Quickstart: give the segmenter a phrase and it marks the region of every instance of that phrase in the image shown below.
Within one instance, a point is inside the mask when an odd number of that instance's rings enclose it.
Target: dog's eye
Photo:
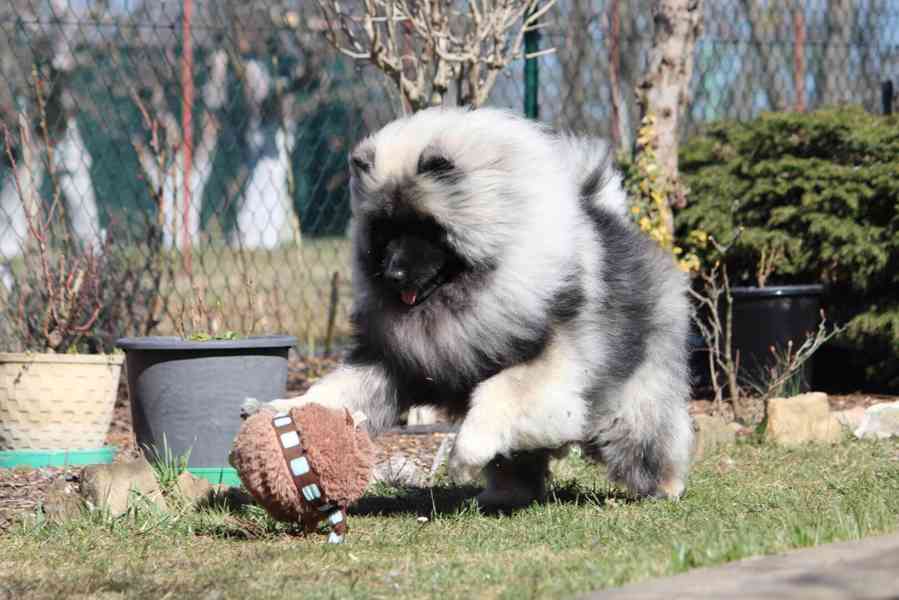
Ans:
[[[455,165],[448,159],[439,155],[435,155],[427,157],[423,155],[419,160],[417,169],[418,175],[429,174],[438,177],[444,176],[455,170]]]
[[[372,161],[365,157],[355,154],[350,156],[350,162],[355,169],[361,172],[369,172],[372,166]]]

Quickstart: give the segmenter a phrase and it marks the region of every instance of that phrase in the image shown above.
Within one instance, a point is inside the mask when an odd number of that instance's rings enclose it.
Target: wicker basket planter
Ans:
[[[102,448],[111,422],[124,355],[120,354],[100,355],[80,354],[0,353],[0,451],[35,450],[53,452]]]

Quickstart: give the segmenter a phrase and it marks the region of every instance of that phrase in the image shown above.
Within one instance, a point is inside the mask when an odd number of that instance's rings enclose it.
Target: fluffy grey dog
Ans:
[[[422,403],[441,406],[462,423],[448,464],[455,481],[466,482],[484,471],[489,485],[479,500],[486,504],[519,505],[541,496],[550,453],[575,443],[608,466],[610,477],[640,496],[679,497],[685,486],[692,432],[687,406],[689,390],[686,341],[689,317],[685,277],[671,257],[628,222],[626,198],[604,142],[556,135],[532,121],[498,110],[429,109],[393,122],[360,143],[350,155],[354,286],[354,343],[345,365],[318,381],[303,397],[274,401],[279,409],[308,401],[362,410],[375,430],[392,425],[403,410]]]

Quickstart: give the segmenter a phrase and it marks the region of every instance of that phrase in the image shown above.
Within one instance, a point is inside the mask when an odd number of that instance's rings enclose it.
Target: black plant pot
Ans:
[[[190,452],[188,465],[193,472],[227,468],[229,451],[240,426],[240,408],[246,398],[251,397],[263,402],[282,397],[286,391],[289,349],[296,344],[296,338],[289,336],[265,336],[231,340],[187,341],[177,337],[152,337],[124,338],[117,341],[117,346],[126,351],[126,367],[134,430],[139,447],[144,450],[163,451],[163,441],[175,457]]]
[[[739,360],[741,380],[745,383],[761,382],[769,368],[775,364],[776,359],[770,350],[773,346],[780,354],[792,340],[794,351],[804,342],[808,334],[813,334],[818,327],[824,286],[816,285],[793,285],[757,287],[732,287],[733,301],[733,349]],[[707,353],[704,341],[694,330],[691,336],[691,363],[696,383],[703,385],[709,382]],[[806,392],[812,379],[812,359],[805,364],[801,374],[801,390]]]

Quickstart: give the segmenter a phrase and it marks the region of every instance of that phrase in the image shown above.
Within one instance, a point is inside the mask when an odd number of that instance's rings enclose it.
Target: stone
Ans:
[[[695,434],[693,446],[693,460],[699,460],[709,451],[719,446],[736,443],[736,429],[722,417],[700,414],[693,417]]]
[[[853,431],[857,429],[861,424],[865,414],[865,408],[862,406],[857,406],[850,409],[836,411],[833,413],[842,426]]]
[[[229,486],[225,484],[213,485],[213,497],[214,501],[220,502],[235,510],[245,506],[252,505],[255,501],[251,494],[240,486]]]
[[[858,438],[871,437],[879,439],[883,439],[896,436],[899,436],[899,401],[895,402],[878,404],[871,406],[866,410],[858,428],[854,431],[854,435]]]
[[[744,395],[741,395],[732,402],[735,419],[739,422],[753,428],[762,422],[765,416],[765,402],[762,398]]]
[[[166,510],[166,504],[153,469],[144,457],[129,461],[105,465],[94,465],[86,467],[82,473],[81,495],[91,508],[108,510],[111,516],[118,516],[125,513],[131,505],[144,506],[148,503],[162,510]]]
[[[841,439],[842,429],[838,420],[830,411],[827,395],[820,392],[811,392],[786,398],[773,398],[768,400],[766,436],[767,441],[788,446],[794,446],[809,442],[835,443]]]
[[[187,471],[183,471],[179,476],[176,482],[175,488],[183,500],[192,506],[196,506],[209,500],[214,495],[214,489],[212,484],[204,478],[197,477]]]
[[[49,521],[55,523],[61,523],[80,516],[84,508],[84,503],[76,488],[75,484],[62,478],[53,481],[47,492],[47,497],[43,505],[43,511]]]
[[[419,468],[405,455],[398,453],[392,455],[386,460],[376,465],[373,472],[372,480],[394,486],[421,486],[426,479]]]

